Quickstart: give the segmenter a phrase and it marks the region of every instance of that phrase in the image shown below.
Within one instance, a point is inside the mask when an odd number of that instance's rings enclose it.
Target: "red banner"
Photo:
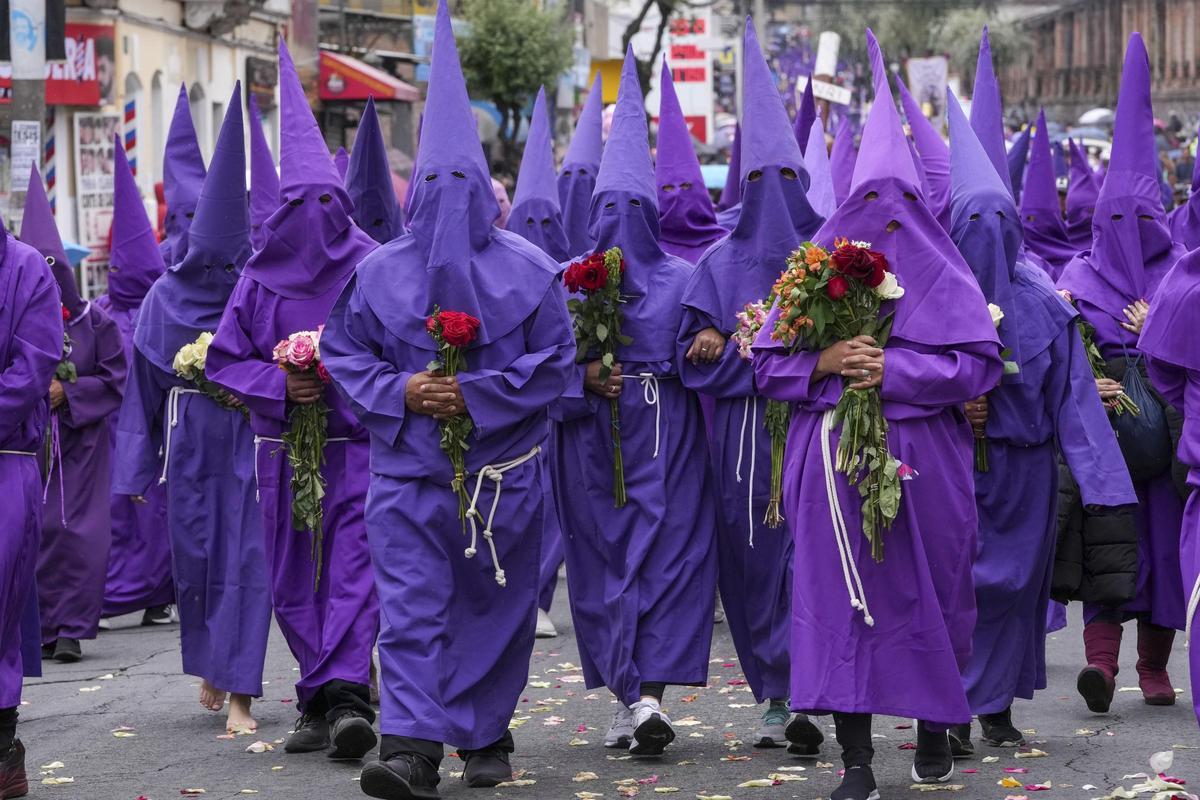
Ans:
[[[114,27],[110,24],[100,24],[68,22],[65,27],[66,61],[47,63],[46,68],[45,98],[48,105],[99,106],[113,102],[115,82],[115,50]],[[0,66],[0,104],[10,103],[12,87],[11,64],[5,63]]]

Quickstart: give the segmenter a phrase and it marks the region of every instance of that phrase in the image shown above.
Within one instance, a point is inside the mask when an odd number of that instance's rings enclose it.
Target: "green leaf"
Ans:
[[[609,332],[608,326],[602,323],[598,323],[595,327],[595,336],[599,342],[604,342],[607,340]]]
[[[610,368],[610,369],[614,366],[615,360],[614,354],[610,353],[604,353],[601,357],[601,363],[606,367]]]

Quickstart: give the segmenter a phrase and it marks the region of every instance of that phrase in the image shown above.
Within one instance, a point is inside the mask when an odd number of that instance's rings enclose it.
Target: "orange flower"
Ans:
[[[805,261],[807,265],[812,266],[817,265],[827,259],[828,255],[822,248],[815,246],[805,250]]]

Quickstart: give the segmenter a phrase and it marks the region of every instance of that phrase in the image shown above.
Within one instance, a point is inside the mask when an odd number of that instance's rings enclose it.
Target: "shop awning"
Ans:
[[[322,101],[335,101],[346,100],[363,101],[372,96],[378,101],[389,100],[407,102],[414,102],[420,99],[420,91],[415,87],[402,81],[387,73],[350,56],[322,50],[319,59],[319,96]]]

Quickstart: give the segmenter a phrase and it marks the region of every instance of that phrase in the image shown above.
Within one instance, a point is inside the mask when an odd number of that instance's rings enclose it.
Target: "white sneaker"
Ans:
[[[536,638],[555,638],[559,635],[556,627],[546,611],[539,608],[537,615],[536,629],[535,634]]]
[[[654,700],[643,700],[633,705],[631,709],[633,716],[633,736],[629,749],[631,754],[639,756],[657,756],[662,754],[665,749],[674,739],[676,734],[669,718],[662,710],[659,703]]]
[[[604,740],[604,747],[612,749],[628,749],[634,733],[633,714],[630,708],[621,704],[613,716],[612,722]]]
[[[101,618],[98,624],[98,629],[109,631],[113,629],[113,627],[110,619],[106,618]]]

